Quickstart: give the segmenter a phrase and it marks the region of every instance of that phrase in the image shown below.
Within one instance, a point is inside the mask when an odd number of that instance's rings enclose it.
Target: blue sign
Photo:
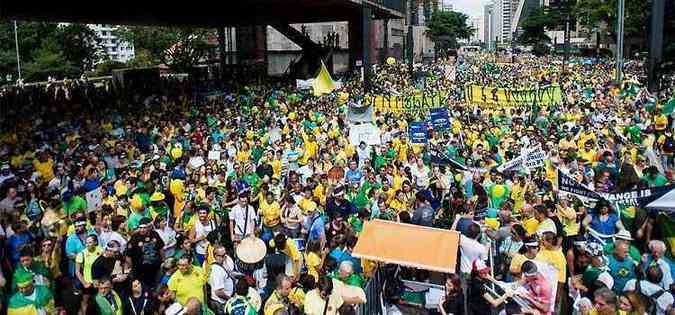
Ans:
[[[430,110],[430,119],[435,130],[444,130],[450,129],[450,125],[448,109],[440,107],[442,108],[434,108]]]
[[[409,136],[411,140],[411,143],[426,144],[427,142],[428,136],[427,123],[423,122],[411,122],[409,126]]]

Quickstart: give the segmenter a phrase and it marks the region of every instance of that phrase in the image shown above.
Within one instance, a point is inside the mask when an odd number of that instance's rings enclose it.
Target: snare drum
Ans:
[[[246,273],[251,273],[256,270],[262,268],[264,263],[264,258],[266,254],[267,250],[265,243],[261,239],[253,237],[249,237],[242,240],[237,246],[235,251],[237,259],[235,263],[239,271]]]

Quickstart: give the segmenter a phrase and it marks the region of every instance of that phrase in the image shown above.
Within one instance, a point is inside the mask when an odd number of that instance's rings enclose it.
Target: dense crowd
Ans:
[[[626,84],[614,84],[612,64],[576,62],[561,66],[560,60],[520,55],[513,64],[496,63],[490,56],[480,54],[414,68],[420,79],[409,79],[405,64],[380,65],[374,73],[374,94],[406,94],[421,90],[446,91],[451,127],[447,130],[430,130],[428,144],[412,143],[407,126],[420,116],[401,112],[375,111],[373,121],[381,133],[381,145],[349,142],[349,105],[363,100],[361,83],[348,80],[340,91],[318,97],[289,85],[263,84],[233,88],[218,97],[201,99],[188,81],[164,81],[145,95],[117,94],[109,85],[96,86],[84,80],[44,86],[5,88],[0,93],[3,117],[0,138],[0,305],[11,314],[266,314],[356,314],[365,306],[368,285],[375,272],[392,267],[350,255],[367,220],[380,219],[460,231],[458,271],[442,275],[443,295],[432,306],[412,308],[396,275],[406,274],[424,284],[438,276],[401,266],[402,273],[387,273],[389,287],[381,289],[389,313],[402,312],[441,314],[673,314],[675,222],[666,211],[649,211],[640,205],[622,205],[604,200],[594,201],[558,190],[559,170],[590,190],[608,194],[671,184],[675,150],[672,116],[667,103],[673,87],[652,95],[644,90],[642,62],[632,60],[625,69]],[[463,86],[469,83],[505,88],[533,88],[551,84],[560,85],[564,95],[561,104],[496,107],[465,103]],[[500,169],[506,162],[519,156],[522,149],[539,146],[548,154],[543,167]]]

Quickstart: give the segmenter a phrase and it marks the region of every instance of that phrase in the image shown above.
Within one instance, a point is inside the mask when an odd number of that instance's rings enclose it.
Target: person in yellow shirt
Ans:
[[[260,194],[263,194],[259,200],[259,212],[262,218],[263,227],[268,230],[273,230],[279,226],[281,218],[281,207],[278,202],[274,198],[273,194],[269,189],[265,192]]]
[[[48,183],[55,177],[54,172],[54,162],[53,160],[46,151],[41,151],[37,160],[33,160],[33,167],[38,173],[42,179],[42,183]]]
[[[556,234],[548,231],[543,233],[543,237],[541,239],[541,247],[535,259],[536,260],[550,264],[558,270],[558,284],[559,288],[563,288],[566,281],[567,265],[567,260],[561,249],[556,246]]]
[[[586,164],[591,164],[596,161],[597,153],[597,149],[596,151],[593,147],[593,141],[589,141],[591,140],[585,142],[583,147],[579,152],[579,156],[584,159]]]
[[[236,155],[238,161],[243,163],[244,162],[248,162],[250,158],[251,152],[248,143],[245,142],[241,144],[241,148],[238,151]]]
[[[206,283],[206,278],[200,268],[193,266],[191,262],[192,258],[188,255],[183,255],[178,261],[178,270],[170,278],[168,282],[168,288],[175,300],[182,305],[185,305],[189,299],[194,297],[202,303],[204,303],[204,286]]]

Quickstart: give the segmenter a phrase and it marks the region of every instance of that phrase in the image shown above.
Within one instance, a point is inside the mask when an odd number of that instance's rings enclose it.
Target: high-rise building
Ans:
[[[486,49],[494,49],[497,38],[497,34],[495,5],[494,1],[484,6],[484,12],[483,19],[484,17],[483,28],[483,41],[486,45]]]
[[[446,11],[453,11],[454,9],[454,7],[450,0],[443,0],[441,4],[441,10]]]
[[[511,23],[511,34],[516,33],[516,34],[520,33],[520,29],[522,22],[526,19],[529,14],[541,6],[541,0],[518,0],[517,3],[516,9],[514,12],[513,17]]]
[[[118,26],[105,24],[89,24],[88,26],[97,33],[98,36],[101,40],[101,45],[105,53],[111,60],[119,62],[127,62],[135,57],[135,53],[133,44],[123,40],[114,33]]]
[[[483,38],[484,30],[484,17],[482,16],[477,16],[479,17],[474,17],[470,18],[469,22],[470,26],[474,31],[470,39],[470,43],[480,43],[484,41],[484,36]]]
[[[510,45],[513,33],[512,30],[512,21],[518,6],[518,0],[495,0],[496,4],[495,7],[496,21],[497,39],[498,43],[503,46]]]

